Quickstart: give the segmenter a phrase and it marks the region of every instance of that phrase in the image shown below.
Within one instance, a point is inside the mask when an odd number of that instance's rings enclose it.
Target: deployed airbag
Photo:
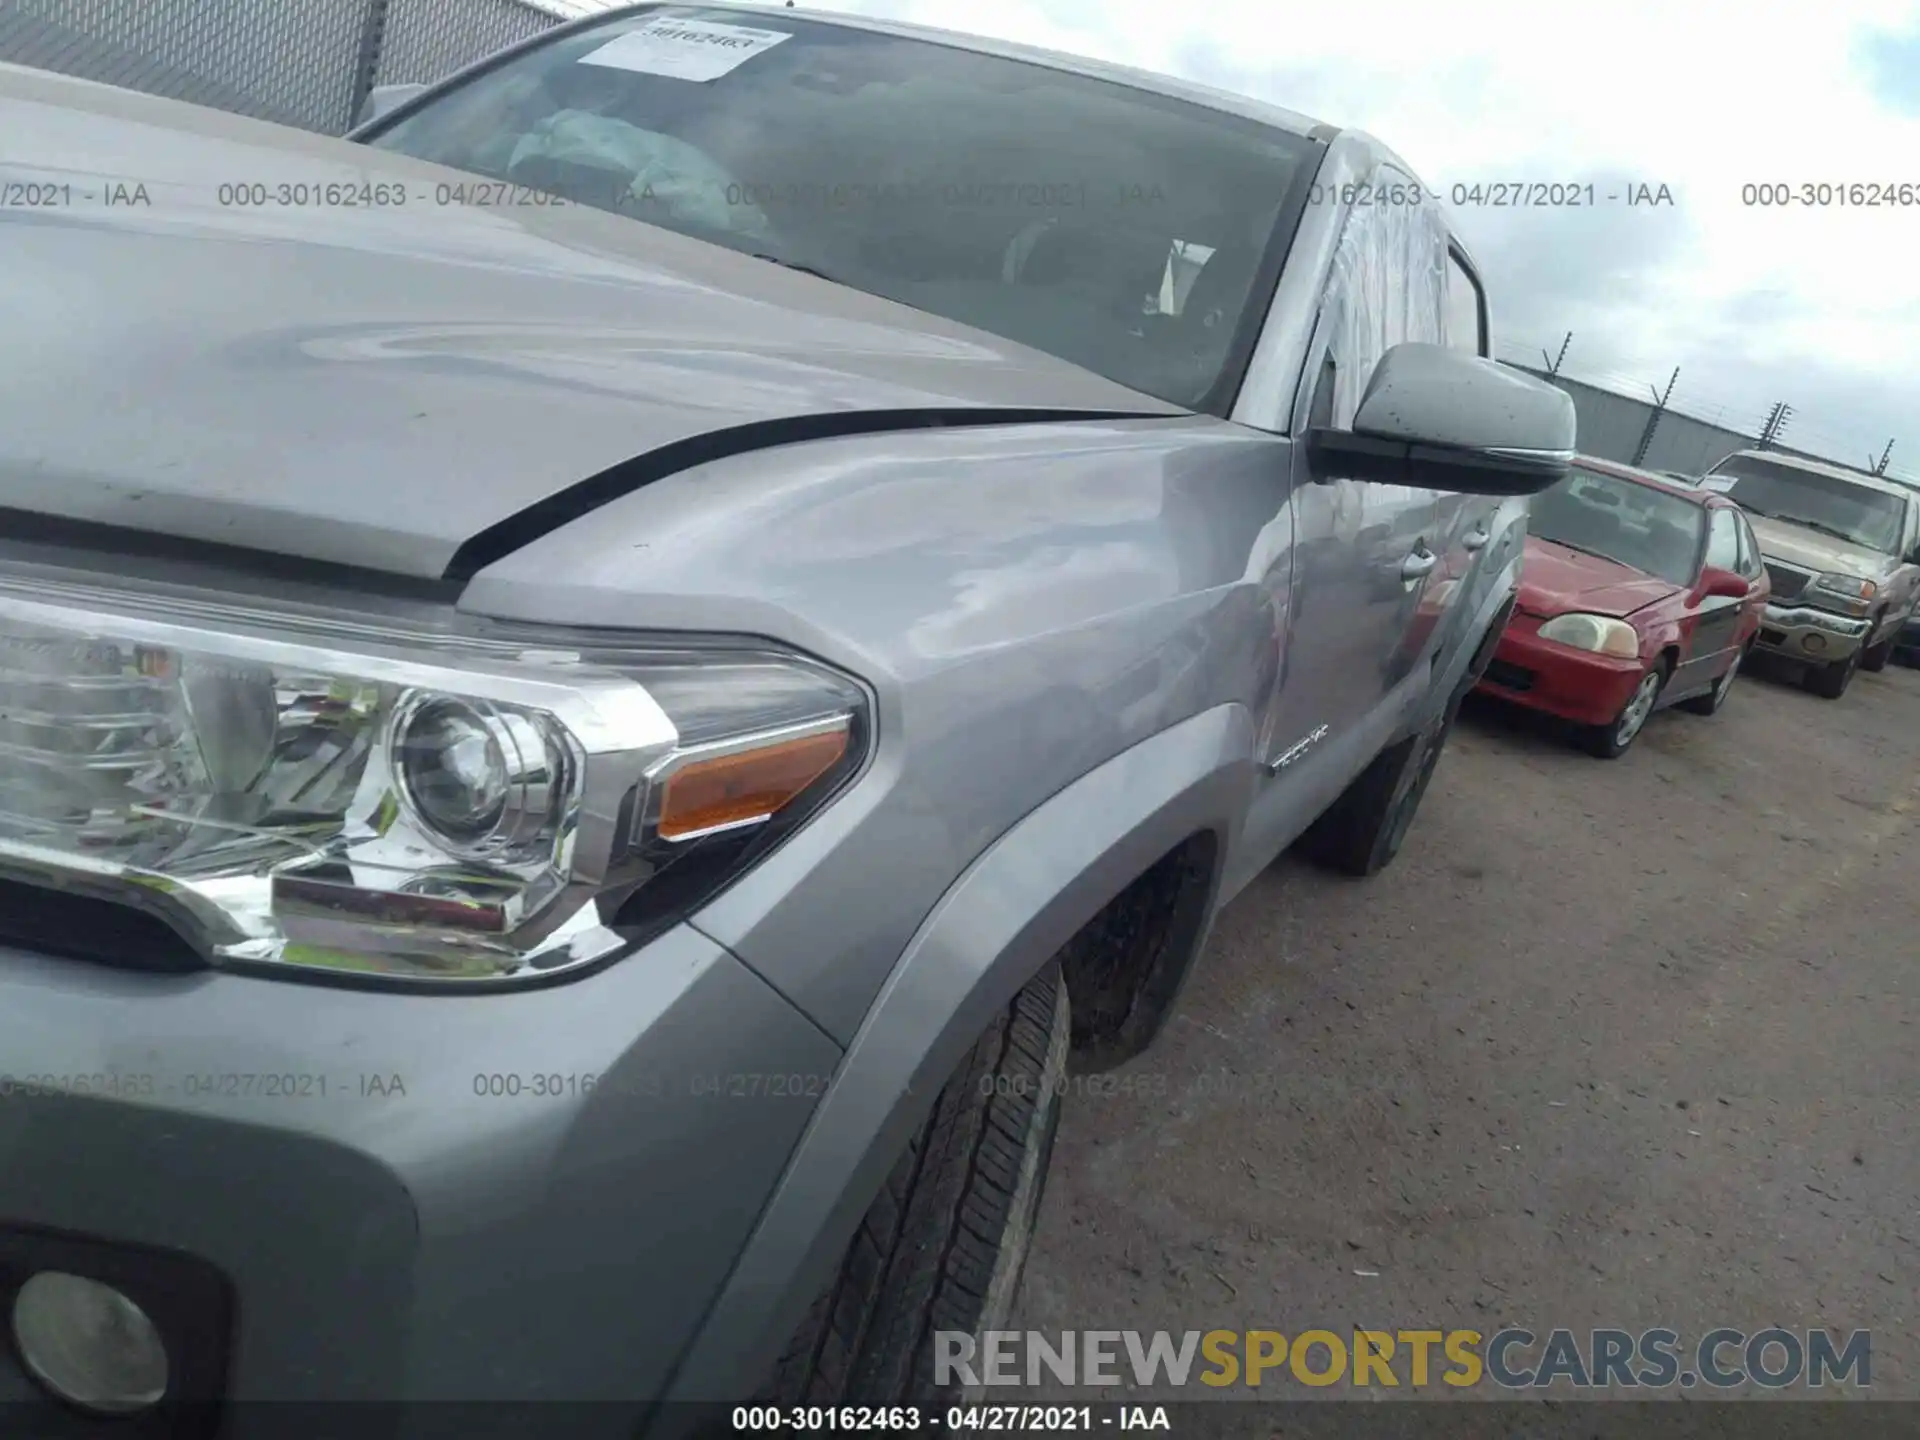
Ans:
[[[677,221],[752,238],[768,236],[771,229],[763,211],[743,201],[738,180],[695,147],[673,137],[641,128],[623,120],[571,108],[553,113],[521,138],[511,154],[509,170],[540,160],[606,170],[622,191],[604,202],[642,218],[655,207]]]

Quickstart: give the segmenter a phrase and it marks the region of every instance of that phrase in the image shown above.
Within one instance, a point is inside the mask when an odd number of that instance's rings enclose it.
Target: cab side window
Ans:
[[[1350,210],[1329,278],[1323,312],[1329,320],[1329,346],[1316,380],[1312,407],[1324,424],[1348,429],[1375,368],[1388,348],[1409,341],[1443,343],[1447,336],[1451,260],[1445,222],[1436,206],[1424,201],[1419,205],[1357,204]],[[1413,184],[1408,178],[1384,167],[1372,176],[1372,187]]]
[[[1455,252],[1449,251],[1447,271],[1446,324],[1446,343],[1451,347],[1481,356],[1488,355],[1484,297],[1478,282]]]
[[[1723,508],[1716,508],[1711,513],[1710,525],[1705,566],[1741,574],[1739,536],[1733,511]]]

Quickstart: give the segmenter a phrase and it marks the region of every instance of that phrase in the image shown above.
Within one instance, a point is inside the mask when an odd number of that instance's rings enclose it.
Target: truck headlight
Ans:
[[[1640,641],[1632,627],[1619,619],[1583,613],[1568,613],[1550,619],[1541,626],[1538,633],[1541,638],[1582,650],[1617,658],[1638,658]]]
[[[193,592],[139,592],[0,576],[0,873],[156,911],[208,962],[456,982],[546,973],[604,958],[634,942],[634,916],[685,908],[711,895],[834,794],[863,762],[871,729],[865,691],[849,678],[801,656],[760,645],[442,625],[416,628],[311,608],[264,610]]]
[[[1838,599],[1850,610],[1864,613],[1877,593],[1878,587],[1875,581],[1841,573],[1824,573],[1815,577],[1810,588],[1820,592],[1824,596]]]

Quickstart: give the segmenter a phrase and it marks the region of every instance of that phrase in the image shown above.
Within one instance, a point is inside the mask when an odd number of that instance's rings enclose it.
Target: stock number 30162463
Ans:
[[[492,1098],[565,1098],[614,1095],[631,1098],[687,1097],[692,1098],[818,1098],[826,1089],[831,1077],[823,1074],[694,1073],[688,1074],[649,1072],[606,1074],[563,1072],[487,1072],[474,1075],[472,1085],[474,1095]]]

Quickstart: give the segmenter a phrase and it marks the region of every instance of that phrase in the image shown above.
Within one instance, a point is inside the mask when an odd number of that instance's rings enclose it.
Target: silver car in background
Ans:
[[[1771,581],[1772,593],[1757,648],[1803,663],[1805,688],[1825,698],[1839,699],[1860,669],[1876,673],[1887,665],[1920,599],[1920,494],[1892,480],[1777,452],[1748,450],[1720,460],[1700,483],[1733,498],[1748,514]]]
[[[0,67],[0,178],[147,198],[0,213],[0,420],[0,1302],[16,1334],[0,1390],[196,1431],[278,1435],[270,1400],[483,1401],[405,1416],[410,1436],[520,1414],[521,1433],[669,1431],[693,1422],[661,1400],[943,1402],[932,1337],[1005,1323],[1044,1178],[1065,1066],[1113,1067],[1148,1045],[1193,975],[1215,912],[1291,844],[1356,876],[1392,862],[1514,598],[1528,496],[1565,475],[1575,429],[1565,394],[1489,360],[1487,300],[1472,260],[1408,167],[1372,138],[1175,81],[937,32],[774,9],[644,7],[564,27],[399,105],[351,144],[40,73]],[[600,1401],[527,1417],[509,1402]]]

